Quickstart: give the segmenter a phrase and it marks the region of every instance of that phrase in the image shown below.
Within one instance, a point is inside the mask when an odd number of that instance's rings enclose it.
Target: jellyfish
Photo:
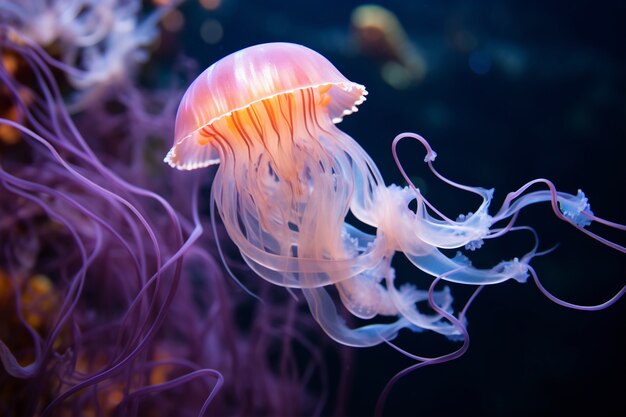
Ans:
[[[446,178],[433,168],[436,154],[424,137],[410,133],[399,134],[392,143],[392,153],[408,186],[386,185],[374,161],[356,141],[337,127],[344,117],[354,113],[368,95],[364,86],[346,79],[324,56],[303,46],[289,43],[269,43],[246,48],[223,58],[202,72],[187,90],[180,103],[176,119],[174,143],[164,160],[178,170],[193,170],[218,164],[211,190],[212,209],[216,207],[227,232],[249,267],[265,280],[288,289],[301,291],[313,316],[329,337],[346,346],[364,347],[391,342],[401,329],[436,332],[453,340],[467,340],[465,313],[469,304],[455,313],[450,288],[436,289],[441,281],[482,287],[510,280],[526,282],[530,275],[551,300],[570,307],[585,309],[605,308],[624,294],[625,287],[613,298],[600,306],[576,306],[552,296],[541,286],[530,261],[543,253],[536,246],[520,256],[504,260],[489,268],[476,268],[464,253],[448,257],[446,249],[480,250],[485,239],[493,239],[514,231],[535,231],[517,223],[518,212],[528,205],[549,202],[556,216],[612,249],[626,253],[626,248],[586,229],[593,221],[624,232],[626,226],[595,217],[584,193],[570,194],[557,190],[549,180],[537,179],[508,194],[498,211],[489,212],[494,190],[462,185]],[[444,215],[423,196],[406,174],[397,156],[397,144],[402,140],[418,140],[426,149],[425,161],[435,176],[449,185],[479,196],[482,201],[474,211],[453,219]],[[422,290],[412,283],[398,285],[392,263],[395,253],[403,253],[415,267],[433,279],[429,290]],[[364,325],[351,326],[338,311],[339,304]],[[360,222],[376,230],[371,234],[346,221],[349,212]],[[424,308],[426,301],[433,309]]]

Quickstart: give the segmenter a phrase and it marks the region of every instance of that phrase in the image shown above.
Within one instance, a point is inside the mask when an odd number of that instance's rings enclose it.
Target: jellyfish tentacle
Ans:
[[[376,207],[377,203],[375,194],[377,189],[386,185],[377,166],[368,154],[349,136],[342,132],[338,129],[334,129],[335,136],[341,140],[337,141],[335,146],[339,146],[342,152],[349,156],[351,169],[354,183],[352,197],[350,201],[350,210],[354,216],[362,222],[375,227],[378,225],[378,220],[372,216],[372,212],[377,210]]]
[[[507,196],[501,208],[494,217],[494,223],[510,217],[519,212],[522,208],[532,204],[549,202],[556,216],[601,243],[615,250],[626,253],[626,247],[611,241],[585,228],[594,221],[614,229],[626,231],[626,225],[613,222],[595,216],[591,210],[587,198],[581,189],[575,195],[558,191],[552,182],[546,179],[540,178],[529,182]],[[524,194],[526,190],[536,184],[545,184],[549,190],[535,191]]]
[[[394,251],[390,251],[377,266],[346,280],[335,282],[342,302],[348,311],[357,317],[364,319],[370,319],[377,315],[390,316],[403,316],[417,328],[433,330],[445,334],[456,331],[449,326],[440,324],[441,316],[428,316],[421,313],[415,307],[416,303],[427,299],[427,292],[418,290],[410,284],[405,284],[398,290],[395,286],[395,270],[390,266]],[[452,298],[448,288],[434,294],[445,309],[451,310]],[[383,279],[387,282],[385,288],[380,284]],[[383,236],[379,235],[376,239],[380,240]]]
[[[247,288],[244,283],[239,280],[235,274],[234,274],[226,261],[219,239],[217,235],[217,230],[214,199],[211,198],[210,212],[211,218],[211,225],[213,236],[215,240],[218,254],[227,273],[243,291],[250,295],[251,297],[263,302],[261,298],[257,296],[254,292]],[[211,193],[213,193],[215,189],[211,189]]]
[[[79,251],[81,260],[80,268],[75,272],[67,291],[67,297],[59,311],[59,317],[52,330],[50,336],[42,346],[43,340],[24,318],[20,305],[20,297],[15,298],[17,306],[18,316],[22,324],[33,338],[35,349],[35,359],[30,364],[23,366],[18,363],[15,357],[4,343],[0,341],[0,353],[2,362],[8,372],[13,376],[21,378],[27,378],[32,377],[38,373],[43,362],[43,358],[47,356],[52,348],[53,343],[56,339],[64,325],[69,319],[70,314],[78,301],[78,297],[83,286],[88,268],[100,250],[101,242],[101,228],[94,223],[94,236],[92,245],[88,248],[77,229],[67,218],[60,214],[59,209],[46,204],[39,196],[32,195],[18,187],[17,182],[11,182],[11,177],[2,175],[2,183],[6,188],[16,194],[37,204],[52,218],[56,220],[68,230],[74,241]],[[16,292],[19,286],[14,285]]]
[[[428,291],[419,290],[414,286],[410,284],[406,284],[397,289],[394,283],[394,275],[387,276],[387,290],[390,295],[390,297],[397,309],[399,316],[403,317],[413,325],[412,329],[428,330],[450,337],[456,338],[460,334],[458,330],[455,326],[444,320],[444,316],[440,314],[432,314],[428,315],[419,311],[416,304],[429,299],[429,295]],[[443,290],[434,292],[432,295],[444,311],[453,314],[452,305],[453,299],[447,286]]]
[[[341,301],[348,311],[358,318],[365,319],[371,319],[378,315],[397,315],[397,310],[390,301],[385,288],[381,286],[379,281],[383,277],[378,277],[371,273],[363,273],[354,277],[338,282],[335,284],[339,293]]]
[[[468,187],[451,181],[441,175],[435,170],[432,162],[436,159],[437,153],[433,150],[428,142],[422,136],[409,132],[405,132],[396,136],[392,142],[392,154],[396,165],[402,176],[406,182],[415,193],[418,201],[418,206],[424,204],[446,222],[453,224],[453,220],[449,218],[441,212],[424,197],[407,174],[399,158],[397,151],[398,143],[403,139],[408,138],[416,140],[423,145],[427,152],[424,159],[432,173],[445,182],[457,188],[460,188],[478,194],[485,200],[490,198],[488,195],[488,190],[478,187]]]
[[[537,272],[529,265],[529,272],[532,277],[535,284],[538,287],[542,294],[555,303],[561,306],[577,310],[590,311],[596,311],[605,309],[609,307],[619,300],[626,294],[626,284],[609,299],[601,303],[594,305],[580,305],[565,301],[557,297],[547,290],[540,281]]]
[[[482,239],[490,233],[490,227],[493,223],[492,217],[488,213],[488,208],[491,201],[491,192],[485,192],[482,205],[473,213],[459,216],[456,221],[436,219],[428,213],[423,199],[418,196],[408,187],[401,188],[395,185],[377,188],[375,194],[377,227],[395,240],[398,245],[397,250],[401,247],[423,247],[426,252],[432,247],[453,249],[466,246],[479,247]],[[409,205],[413,200],[417,200],[417,207],[415,213],[409,209]]]
[[[366,347],[378,345],[386,340],[391,340],[395,338],[400,329],[413,326],[404,318],[400,316],[397,321],[389,324],[374,324],[366,325],[356,328],[352,328],[348,327],[344,320],[339,314],[332,299],[325,288],[306,288],[302,289],[304,295],[313,316],[327,334],[330,337],[338,342],[347,346],[360,347]]]
[[[335,259],[320,257],[301,258],[292,256],[278,245],[290,241],[289,235],[295,234],[286,223],[281,229],[286,238],[275,239],[268,232],[266,237],[259,237],[259,220],[255,210],[246,211],[247,222],[241,223],[240,218],[242,212],[235,193],[231,192],[231,184],[219,180],[222,173],[218,172],[213,187],[213,195],[220,214],[231,238],[237,246],[250,267],[267,280],[278,285],[297,288],[322,286],[350,278],[367,269],[372,268],[378,263],[384,249],[382,240],[372,240],[362,233],[356,234],[354,228],[346,229],[344,234],[342,227],[338,228],[338,239],[342,240],[342,247],[352,246],[353,250],[360,252],[358,256],[359,262],[355,263],[353,258],[347,256],[343,259]],[[303,282],[299,274],[308,273],[308,282]],[[249,227],[240,227],[246,223]]]
[[[550,202],[554,212],[557,217],[567,222],[594,239],[618,251],[626,253],[626,247],[618,244],[586,229],[593,221],[618,230],[626,230],[626,225],[613,222],[595,216],[591,210],[585,194],[579,189],[576,195],[558,191],[552,182],[546,179],[540,178],[527,183],[516,191],[508,194],[501,208],[493,217],[490,225],[515,215],[524,207],[535,203]],[[418,196],[418,207],[421,201],[449,224],[456,223],[436,210],[421,194],[411,181],[402,166],[397,154],[397,143],[404,138],[411,138],[420,142],[427,150],[425,161],[428,165],[430,170],[440,179],[450,185],[480,195],[483,199],[483,203],[477,212],[483,209],[485,214],[493,191],[477,187],[466,186],[450,180],[436,171],[432,163],[436,155],[426,140],[419,135],[411,133],[402,133],[395,138],[392,144],[392,150],[396,164],[405,180]],[[541,183],[548,187],[548,191],[536,191],[524,194],[531,186]]]
[[[392,377],[387,383],[378,398],[375,409],[374,416],[381,416],[388,396],[391,390],[400,379],[420,368],[427,366],[454,360],[464,355],[469,348],[470,338],[464,320],[465,313],[480,292],[485,287],[479,286],[474,292],[465,304],[458,318],[448,312],[443,308],[437,304],[434,295],[436,286],[440,281],[445,279],[445,275],[434,279],[431,284],[428,290],[428,301],[430,306],[438,313],[449,321],[451,325],[457,328],[461,338],[462,345],[457,349],[449,353],[436,357],[428,357],[418,356],[404,350],[387,340],[386,343],[401,353],[410,358],[414,359],[417,363],[405,368]]]
[[[502,261],[490,269],[480,269],[470,266],[465,259],[458,259],[460,257],[450,258],[437,250],[433,250],[431,253],[414,255],[409,252],[405,252],[406,256],[414,265],[427,274],[434,276],[444,275],[447,281],[464,284],[479,285],[497,284],[512,279],[522,283],[527,281],[528,276],[528,263],[530,259],[523,257],[522,259],[516,258],[506,261]]]
[[[433,163],[437,155],[435,151],[431,147],[427,140],[420,135],[409,132],[404,132],[395,137],[392,143],[392,150],[396,164],[403,174],[405,181],[408,177],[401,164],[397,155],[397,145],[402,139],[409,138],[416,140],[422,144],[426,148],[427,154],[424,160],[433,174],[438,178],[448,184],[454,187],[477,194],[484,198],[485,198],[485,193],[490,194],[491,192],[480,187],[468,186],[455,182],[440,174],[434,167]]]

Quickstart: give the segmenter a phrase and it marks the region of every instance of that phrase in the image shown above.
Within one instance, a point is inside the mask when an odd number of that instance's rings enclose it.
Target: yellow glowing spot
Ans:
[[[84,407],[81,409],[81,413],[83,417],[97,417],[95,409],[86,407]]]
[[[30,326],[35,329],[39,329],[44,323],[44,319],[41,314],[31,312],[25,314],[25,320],[28,324]]]
[[[2,63],[4,67],[9,74],[15,74],[17,70],[18,66],[17,58],[15,56],[8,54],[4,54],[2,59]]]
[[[2,306],[11,298],[13,294],[12,289],[12,285],[9,278],[4,271],[0,270],[0,306]]]
[[[36,294],[47,294],[52,292],[53,285],[49,278],[43,275],[34,275],[29,281],[29,285],[31,290]]]
[[[174,366],[170,364],[164,364],[162,365],[158,365],[153,368],[150,373],[149,380],[151,385],[156,385],[164,383],[168,381],[170,373],[174,370]],[[167,347],[157,346],[153,358],[154,362],[166,361],[170,359],[174,356]]]
[[[10,26],[7,33],[8,37],[8,38],[11,42],[21,46],[25,45],[24,39],[20,33],[14,29],[13,30]]]
[[[203,133],[200,134],[196,136],[197,143],[201,145],[207,145],[213,138],[213,136],[210,136]]]
[[[320,98],[319,105],[320,105],[325,107],[329,105],[331,101],[331,96],[327,94],[322,94]]]
[[[203,41],[209,44],[216,44],[220,42],[223,36],[223,28],[220,22],[214,19],[207,19],[202,25],[200,29],[200,34]]]
[[[220,0],[199,0],[200,5],[204,8],[208,10],[214,10],[218,8],[221,5],[222,1]]]
[[[150,383],[155,385],[165,383],[168,379],[168,374],[164,368],[165,367],[156,367],[151,371],[150,376]]]
[[[420,82],[425,76],[427,70],[425,58],[410,40],[396,15],[392,12],[380,6],[368,4],[359,6],[353,10],[351,19],[354,35],[360,50],[365,54],[379,61],[381,65],[381,74],[386,82],[396,88],[401,89]]]
[[[115,389],[107,393],[106,398],[106,403],[105,408],[112,409],[116,407],[120,404],[124,397],[124,396],[123,392],[119,389]]]
[[[54,287],[49,278],[43,275],[34,275],[25,281],[25,287],[21,296],[23,314],[26,321],[30,326],[36,329],[40,329],[45,323],[47,318],[53,310],[56,304],[56,298],[54,292]]]
[[[19,130],[5,124],[0,124],[0,142],[9,145],[16,144],[19,140],[21,135]],[[5,114],[2,114],[2,117],[13,121],[17,121],[18,111],[15,106],[8,109]]]
[[[163,19],[162,22],[164,29],[170,32],[177,32],[181,30],[185,23],[185,19],[182,13],[178,9],[173,9],[166,14]]]
[[[173,365],[163,365],[154,367],[150,374],[150,385],[156,385],[164,383],[168,381],[170,377],[170,373],[173,369]]]
[[[83,355],[79,355],[77,362],[76,360],[75,371],[76,371],[84,374],[89,372],[91,367],[90,366],[90,361]]]
[[[54,350],[58,350],[63,346],[65,345],[65,341],[64,341],[62,336],[58,336],[54,341],[52,346]]]
[[[332,85],[333,84],[326,84],[318,87],[318,92],[319,90],[320,95],[322,95],[326,93],[331,89]]]
[[[24,367],[30,365],[34,362],[35,359],[32,353],[27,353],[23,356],[18,358],[17,357],[19,365]]]

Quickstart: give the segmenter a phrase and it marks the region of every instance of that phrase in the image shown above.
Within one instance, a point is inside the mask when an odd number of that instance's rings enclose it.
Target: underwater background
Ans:
[[[365,3],[354,1],[187,0],[161,18],[159,37],[146,61],[138,66],[133,81],[145,91],[175,84],[180,88],[211,64],[230,53],[255,44],[280,41],[302,44],[324,55],[350,80],[367,86],[368,100],[338,126],[370,153],[388,183],[404,184],[391,155],[391,142],[398,133],[409,131],[423,135],[437,152],[436,168],[454,182],[494,189],[496,202],[532,178],[548,178],[565,192],[585,191],[595,215],[621,223],[626,222],[626,25],[626,4],[619,1],[383,1],[365,11],[379,18],[381,27],[361,27],[358,15]],[[621,408],[626,372],[626,304],[623,299],[604,311],[588,312],[566,309],[545,298],[532,283],[507,282],[484,289],[467,314],[471,344],[466,354],[453,362],[421,368],[401,379],[389,394],[383,415],[431,416],[613,415]],[[553,252],[532,262],[546,288],[562,299],[579,304],[600,304],[622,288],[626,274],[625,256],[603,246],[556,218],[547,205],[526,209],[519,221],[537,229],[541,250],[559,244]],[[301,408],[282,410],[291,415],[373,415],[377,398],[390,378],[413,362],[385,344],[367,349],[338,348],[322,331],[307,330],[307,339],[320,346],[317,359],[328,367],[328,381],[315,381]],[[424,194],[445,214],[468,213],[479,201],[470,195],[448,187],[432,176],[423,162],[423,148],[404,142],[399,149],[404,168]],[[251,329],[256,301],[240,290],[222,269],[213,240],[204,242],[231,296],[241,305],[228,311],[240,332]],[[255,291],[273,298],[278,316],[287,295],[275,289],[264,290],[222,233],[218,235],[240,280]],[[486,264],[530,250],[533,242],[520,235],[486,243],[476,262]],[[441,355],[451,350],[450,342],[438,335],[405,333],[396,338],[398,345],[419,355]],[[281,395],[265,408],[237,408],[237,397],[222,401],[230,406],[214,410],[206,415],[279,415]],[[149,176],[172,169],[160,162],[172,139],[171,123],[151,135],[165,135],[150,153]],[[10,384],[18,384],[0,370],[0,414],[20,415]],[[399,274],[425,287],[429,284],[409,262],[399,259],[393,263]],[[200,213],[207,219],[211,168],[193,178],[201,182]],[[74,117],[85,133],[99,128],[86,116],[89,106],[98,107],[86,96]],[[12,211],[5,194],[0,194],[0,216],[7,219]],[[316,401],[323,384],[329,386],[325,402],[319,409],[306,401]],[[10,340],[13,334],[5,310],[0,338]],[[0,149],[0,167],[15,153],[5,142]],[[144,2],[142,16],[168,1]],[[296,361],[306,361],[309,349],[296,350]],[[65,84],[64,95],[70,103],[76,93]],[[10,246],[10,234],[0,234],[2,248]],[[175,105],[159,116],[174,119]],[[160,193],[158,186],[147,180],[146,187]],[[162,187],[167,194],[178,182]],[[176,409],[176,398],[166,400]],[[624,236],[613,238],[624,245]],[[207,222],[204,235],[211,235]],[[178,337],[174,331],[163,337]]]

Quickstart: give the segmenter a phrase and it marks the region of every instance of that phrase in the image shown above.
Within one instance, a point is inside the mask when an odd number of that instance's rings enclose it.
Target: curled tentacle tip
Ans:
[[[588,217],[594,215],[590,208],[590,205],[583,191],[579,189],[576,196],[569,196],[565,198],[559,198],[558,201],[560,210],[565,217],[577,226],[581,227],[585,227],[591,224],[592,220]]]
[[[455,255],[455,256],[451,259],[460,265],[467,266],[471,266],[471,262],[469,258],[460,251],[457,251]]]
[[[436,159],[437,155],[437,154],[434,150],[430,149],[427,153],[424,159],[424,162],[432,162]]]
[[[474,251],[479,249],[483,246],[484,242],[482,239],[479,239],[471,241],[465,245],[465,249],[467,250]]]
[[[516,257],[509,261],[501,262],[500,267],[502,272],[510,278],[520,283],[525,283],[529,275],[529,267],[528,263],[532,257],[531,254],[530,258],[526,256],[521,260]]]

